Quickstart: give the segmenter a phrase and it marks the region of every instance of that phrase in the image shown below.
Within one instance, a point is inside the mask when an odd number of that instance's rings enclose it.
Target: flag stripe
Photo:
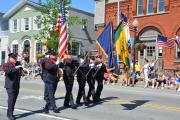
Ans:
[[[158,35],[157,38],[156,44],[160,47],[173,48],[175,45],[175,41],[172,39],[170,39],[164,36],[160,35]]]
[[[65,52],[67,48],[67,39],[68,41],[67,27],[65,15],[64,5],[63,1],[61,1],[61,5],[60,12],[61,13],[59,17],[57,17],[61,20],[57,21],[60,23],[61,27],[59,35],[60,36],[58,48],[58,56],[60,60],[61,58]]]

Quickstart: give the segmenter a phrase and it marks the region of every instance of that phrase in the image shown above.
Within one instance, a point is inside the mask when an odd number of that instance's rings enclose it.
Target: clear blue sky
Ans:
[[[71,5],[72,7],[87,11],[88,12],[94,13],[94,0],[70,0],[72,1],[72,5]],[[19,2],[22,0],[0,0],[0,12],[6,12]],[[39,0],[33,0],[31,1],[36,1],[36,2]]]

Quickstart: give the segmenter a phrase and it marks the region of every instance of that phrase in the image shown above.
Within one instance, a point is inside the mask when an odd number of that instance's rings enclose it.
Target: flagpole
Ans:
[[[112,45],[113,41],[112,43],[112,37],[111,38],[111,40],[110,41],[112,54],[113,65],[114,67],[114,56],[113,43]],[[112,31],[114,29],[112,24],[112,20],[111,23],[111,34],[110,32],[111,35],[112,36]]]
[[[117,14],[118,12],[117,23],[117,27],[119,25],[120,21],[120,1],[118,0],[118,9]],[[116,50],[117,58],[117,62],[119,62],[119,54],[118,56],[117,52]]]

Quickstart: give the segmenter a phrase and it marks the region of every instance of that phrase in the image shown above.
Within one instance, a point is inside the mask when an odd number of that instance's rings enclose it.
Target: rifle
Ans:
[[[80,64],[73,74],[74,77],[75,75],[79,69],[81,65]],[[84,58],[83,60],[85,60],[89,54],[90,51],[88,51],[88,52]]]

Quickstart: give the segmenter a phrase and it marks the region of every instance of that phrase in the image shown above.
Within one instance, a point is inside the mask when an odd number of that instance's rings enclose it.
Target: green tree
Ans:
[[[39,32],[38,34],[34,35],[34,37],[35,39],[46,43],[48,49],[54,49],[56,52],[57,55],[58,44],[59,42],[59,35],[56,31],[56,26],[58,18],[58,16],[60,9],[61,0],[48,0],[45,2],[40,4],[37,8],[41,13],[42,15],[41,19],[36,19],[35,22],[38,23],[40,22],[42,24],[42,28]],[[65,8],[66,14],[67,14],[66,18],[67,20],[68,26],[72,26],[76,24],[83,25],[87,24],[87,19],[82,19],[76,16],[68,16],[68,13],[70,8],[71,0],[63,0],[64,2],[63,1]],[[68,29],[68,33],[69,41],[72,37],[72,33],[70,29]]]

